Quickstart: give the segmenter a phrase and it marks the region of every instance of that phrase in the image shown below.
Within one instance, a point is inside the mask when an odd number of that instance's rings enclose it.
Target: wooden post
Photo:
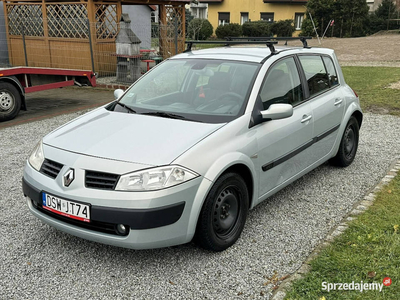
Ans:
[[[44,41],[47,48],[49,60],[50,65],[46,67],[52,67],[52,58],[51,54],[49,37],[48,26],[47,11],[46,4],[45,0],[42,0],[42,13],[43,23],[44,37]]]
[[[159,40],[160,52],[163,58],[165,59],[169,57],[168,53],[167,40],[167,20],[166,9],[165,5],[159,5],[159,21],[160,25],[159,32]]]
[[[89,22],[89,26],[90,34],[88,38],[90,40],[88,44],[89,48],[90,46],[90,41],[91,43],[93,48],[94,66],[95,70],[99,71],[99,58],[97,54],[98,45],[97,42],[96,23],[96,19],[95,15],[96,11],[95,8],[95,4],[93,0],[88,0],[87,3],[88,16]]]
[[[185,14],[186,12],[185,7],[186,6],[182,5],[182,36],[182,40],[180,42],[180,49],[182,53],[185,49],[186,30],[186,19]]]
[[[9,33],[8,15],[7,7],[6,2],[7,1],[3,1],[3,7],[5,20],[6,36],[7,46],[8,48],[9,64],[13,65],[12,64],[12,50],[10,42]]]

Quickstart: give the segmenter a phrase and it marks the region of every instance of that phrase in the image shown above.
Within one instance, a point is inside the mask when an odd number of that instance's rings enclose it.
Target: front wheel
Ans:
[[[196,230],[195,241],[202,247],[208,250],[217,251],[221,251],[226,249],[235,243],[240,236],[246,221],[249,204],[249,198],[247,186],[241,176],[235,173],[226,173],[217,180],[209,193],[206,199],[200,214]]]
[[[16,87],[8,82],[0,82],[0,122],[10,120],[16,117],[20,110],[21,106],[21,97]]]
[[[337,155],[331,159],[332,164],[342,167],[346,167],[350,165],[353,161],[355,157],[358,148],[359,136],[359,127],[358,122],[355,117],[351,117],[346,127],[342,137]]]

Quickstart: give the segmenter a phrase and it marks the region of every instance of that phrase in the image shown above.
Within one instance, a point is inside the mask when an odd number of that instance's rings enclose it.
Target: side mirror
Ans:
[[[272,104],[268,109],[268,110],[261,111],[262,119],[265,120],[275,120],[287,118],[292,116],[293,114],[293,106],[289,104]]]
[[[125,92],[121,89],[118,89],[114,91],[114,94],[115,100],[119,99],[124,93]]]

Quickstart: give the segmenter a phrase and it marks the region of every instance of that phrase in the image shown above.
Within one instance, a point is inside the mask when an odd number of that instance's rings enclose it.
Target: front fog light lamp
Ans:
[[[28,160],[30,165],[35,169],[38,171],[39,171],[41,167],[44,160],[44,154],[43,150],[42,139],[35,147],[30,156]]]
[[[125,191],[145,191],[158,190],[174,186],[187,181],[191,180],[199,175],[185,168],[178,166],[169,166],[167,167],[163,167],[151,169],[144,170],[124,175],[120,179],[116,187],[116,190]]]

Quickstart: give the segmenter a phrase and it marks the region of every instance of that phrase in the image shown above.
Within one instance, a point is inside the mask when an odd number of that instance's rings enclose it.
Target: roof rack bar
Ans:
[[[213,44],[229,46],[232,45],[248,45],[261,44],[266,45],[270,48],[272,54],[272,52],[277,53],[276,52],[275,49],[273,45],[279,43],[276,41],[266,41],[268,40],[261,41],[263,40],[255,41],[234,41],[230,40],[224,41],[201,41],[192,40],[184,42],[187,44],[187,49],[183,52],[190,52],[194,44]],[[273,49],[273,51],[271,50],[271,45]]]
[[[308,40],[312,39],[312,37],[308,36],[300,36],[298,37],[227,37],[227,40],[234,41],[242,40],[243,41],[286,41],[285,45],[287,45],[287,41],[294,40],[299,40],[303,43],[303,47],[305,48],[309,48],[307,41]]]

